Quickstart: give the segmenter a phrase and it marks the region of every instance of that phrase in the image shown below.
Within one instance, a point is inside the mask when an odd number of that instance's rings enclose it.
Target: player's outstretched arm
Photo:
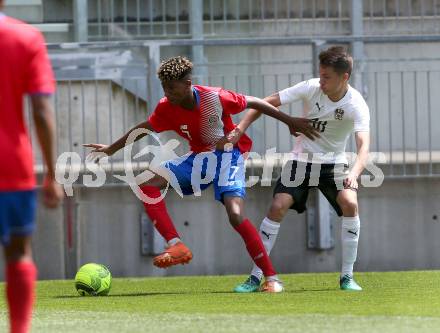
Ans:
[[[56,208],[63,197],[63,193],[60,185],[56,182],[55,177],[54,148],[54,137],[55,129],[53,111],[48,96],[40,95],[31,97],[32,108],[33,112],[33,117],[36,129],[37,136],[41,147],[42,153],[47,169],[43,185],[43,200],[45,205],[50,208]]]
[[[253,122],[257,120],[261,115],[263,113],[255,109],[249,109],[245,114],[242,119],[236,127],[236,128],[227,134],[217,143],[217,149],[223,149],[226,144],[230,144],[235,145],[239,140],[243,134]],[[263,99],[277,108],[280,104],[281,105],[278,92]]]
[[[236,126],[243,132],[245,132],[251,124],[255,121],[261,116],[262,112],[256,109],[250,109],[245,115],[238,125]],[[281,105],[280,98],[278,93],[276,93],[272,95],[264,98],[264,100],[275,107],[279,107]]]
[[[313,127],[308,119],[302,118],[292,117],[284,113],[279,111],[275,106],[271,104],[267,101],[256,97],[250,96],[246,96],[247,104],[248,108],[255,109],[264,114],[272,117],[284,123],[288,126],[290,131],[292,135],[296,135],[300,132],[312,140],[320,136],[318,131]],[[248,122],[252,120],[253,118],[257,119],[258,117],[256,113],[251,111],[252,112],[248,119],[244,122],[243,126],[246,126]],[[272,101],[276,104],[276,97],[272,97]],[[280,105],[279,96],[277,93],[278,97],[278,106]]]
[[[85,147],[93,148],[92,153],[103,153],[109,156],[113,155],[115,153],[121,149],[125,147],[128,138],[131,132],[137,129],[146,129],[149,131],[154,132],[154,129],[148,121],[146,121],[139,124],[131,129],[122,137],[113,143],[109,145],[93,143],[83,144],[84,148]],[[142,133],[136,137],[135,142],[147,135],[147,133]]]

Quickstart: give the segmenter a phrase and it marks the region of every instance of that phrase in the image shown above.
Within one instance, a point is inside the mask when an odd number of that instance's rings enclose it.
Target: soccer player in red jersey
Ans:
[[[184,194],[192,194],[198,189],[202,190],[213,183],[215,192],[215,199],[224,204],[231,224],[242,238],[251,257],[256,265],[261,268],[266,279],[260,290],[268,292],[279,292],[283,289],[256,229],[250,221],[244,216],[245,172],[243,153],[248,152],[252,145],[252,141],[244,133],[231,151],[224,151],[224,144],[228,142],[228,134],[241,130],[232,123],[231,115],[241,112],[247,108],[254,108],[287,124],[292,132],[301,132],[313,138],[317,134],[307,120],[291,117],[278,111],[275,107],[256,97],[246,96],[220,88],[193,85],[191,75],[193,64],[185,57],[174,57],[163,62],[158,70],[158,75],[165,93],[148,120],[138,125],[110,146],[99,144],[86,144],[96,152],[111,155],[126,145],[128,137],[133,130],[142,128],[154,132],[172,130],[189,142],[192,152],[178,159],[166,162],[164,166],[170,177],[164,177],[157,174],[140,188],[150,198],[157,198],[161,196],[160,189],[165,188],[172,179],[178,183]],[[192,258],[192,253],[181,240],[168,214],[164,201],[162,200],[153,204],[144,202],[145,210],[159,232],[169,244],[165,252],[154,258],[154,265],[164,268],[174,265],[188,263]],[[212,180],[202,184],[195,184],[195,180],[200,178]]]
[[[9,310],[10,326],[10,333],[24,333],[29,331],[34,297],[34,287],[37,271],[32,259],[31,246],[31,234],[34,229],[34,223],[36,203],[35,178],[33,170],[33,157],[31,145],[24,119],[23,108],[23,95],[30,94],[37,135],[40,143],[47,168],[47,173],[44,180],[43,191],[44,202],[47,207],[56,207],[62,197],[62,189],[56,182],[53,155],[54,122],[48,96],[54,92],[54,80],[43,37],[40,32],[31,26],[4,15],[1,11],[3,7],[3,0],[0,0],[0,154],[2,161],[0,165],[0,240],[3,244],[6,263],[6,293]]]

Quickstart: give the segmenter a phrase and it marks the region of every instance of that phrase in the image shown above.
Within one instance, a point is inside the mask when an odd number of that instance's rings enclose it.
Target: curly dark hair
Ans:
[[[157,74],[161,82],[163,82],[183,79],[184,78],[192,73],[193,64],[186,58],[181,56],[177,56],[168,59],[162,62],[157,72]]]
[[[342,46],[334,46],[322,51],[319,55],[320,65],[332,67],[336,72],[341,74],[348,73],[350,77],[352,72],[353,66],[353,58],[349,54],[346,48]]]

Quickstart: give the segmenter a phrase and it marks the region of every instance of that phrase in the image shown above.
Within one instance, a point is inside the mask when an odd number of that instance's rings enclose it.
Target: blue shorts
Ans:
[[[238,148],[234,148],[232,151],[228,152],[218,150],[211,152],[193,153],[165,163],[165,168],[171,171],[170,180],[171,185],[177,192],[181,191],[182,194],[200,196],[202,191],[212,184],[214,185],[215,199],[222,202],[225,196],[241,197],[245,198],[245,168],[244,159]]]
[[[31,190],[27,191],[0,192],[0,240],[3,245],[8,245],[11,235],[22,236],[30,235],[33,231],[35,227],[36,195],[36,190]]]

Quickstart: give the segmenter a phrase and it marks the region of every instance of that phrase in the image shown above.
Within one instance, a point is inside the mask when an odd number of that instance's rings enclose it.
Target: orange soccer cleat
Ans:
[[[160,268],[167,268],[174,265],[181,264],[186,264],[190,262],[193,256],[192,253],[186,245],[182,241],[168,247],[163,253],[157,256],[153,260],[153,264]]]

